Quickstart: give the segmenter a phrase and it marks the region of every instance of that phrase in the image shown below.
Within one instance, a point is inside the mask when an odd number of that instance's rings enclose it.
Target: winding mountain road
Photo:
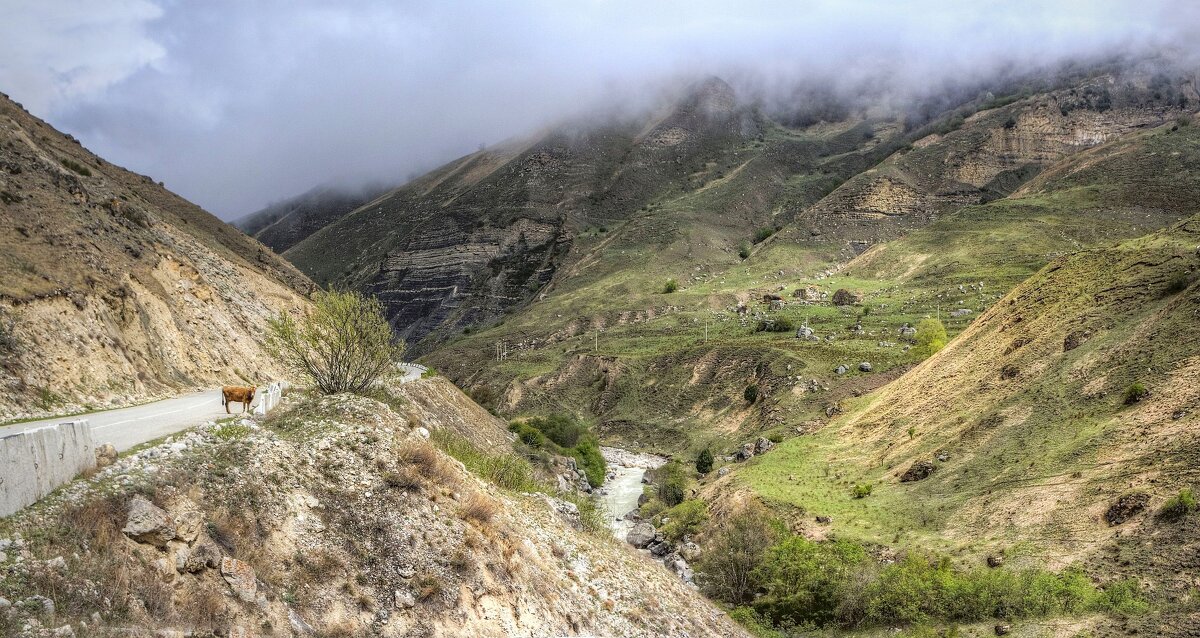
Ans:
[[[0,437],[72,420],[87,419],[91,427],[93,440],[96,444],[111,443],[120,451],[125,451],[141,443],[172,434],[227,415],[222,405],[220,388],[203,391],[142,405],[21,423],[0,427]],[[404,383],[419,379],[424,371],[423,367],[400,363],[399,368],[405,373],[399,380]],[[241,414],[242,404],[232,404],[229,410],[234,415]],[[256,397],[254,405],[260,400]]]

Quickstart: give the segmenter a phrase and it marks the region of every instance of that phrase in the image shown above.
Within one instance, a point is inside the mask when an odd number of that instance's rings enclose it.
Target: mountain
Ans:
[[[106,162],[5,97],[0,97],[0,374],[0,419],[107,405],[224,383],[266,381],[280,373],[259,346],[267,318],[281,311],[303,309],[313,283],[270,250],[153,181]]]
[[[367,185],[356,189],[325,186],[317,187],[297,196],[269,206],[237,220],[234,225],[269,247],[277,253],[281,253],[320,229],[387,192],[390,188],[380,185]]]
[[[584,260],[587,254],[626,227],[681,222],[678,212],[657,210],[662,203],[698,193],[733,194],[723,185],[736,181],[744,191],[721,204],[730,207],[723,219],[707,218],[721,225],[720,233],[747,236],[758,225],[777,223],[775,214],[763,206],[766,196],[812,202],[836,183],[840,164],[880,143],[865,139],[869,126],[831,131],[820,137],[793,134],[769,123],[753,108],[739,103],[729,86],[716,78],[697,84],[672,106],[645,118],[614,119],[599,125],[581,122],[559,127],[534,138],[509,143],[459,159],[344,217],[287,251],[286,257],[321,284],[356,287],[377,294],[387,307],[397,332],[414,344],[432,334],[431,345],[460,329],[490,323],[546,292],[563,270]],[[828,175],[785,185],[788,174],[826,164]],[[745,186],[760,179],[771,193],[744,193]]]

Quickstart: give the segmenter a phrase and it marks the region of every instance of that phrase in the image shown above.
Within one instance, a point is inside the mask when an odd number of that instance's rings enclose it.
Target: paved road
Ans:
[[[27,430],[72,420],[86,418],[92,428],[93,440],[96,444],[111,443],[121,452],[144,442],[169,435],[214,419],[227,416],[221,402],[221,393],[219,387],[214,389],[138,406],[116,409],[69,417],[60,417],[0,427],[0,437]],[[410,382],[420,378],[425,368],[400,363],[399,368],[404,372],[401,382]],[[241,404],[230,405],[230,411],[234,414],[241,414]],[[260,400],[256,397],[254,407]]]
[[[55,418],[0,427],[0,436],[72,420],[86,418],[92,428],[93,440],[96,444],[111,443],[121,452],[144,442],[168,435],[225,415],[225,409],[222,405],[220,389],[209,390],[143,405],[98,412],[76,416]],[[241,403],[230,407],[233,413],[241,413]]]

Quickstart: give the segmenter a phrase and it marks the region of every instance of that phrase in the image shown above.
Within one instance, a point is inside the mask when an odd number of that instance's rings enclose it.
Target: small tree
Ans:
[[[688,480],[681,463],[677,461],[672,461],[655,470],[653,478],[656,485],[656,494],[662,502],[671,507],[677,505],[685,500]]]
[[[927,318],[920,321],[916,327],[915,345],[913,349],[914,354],[923,359],[931,356],[941,350],[946,344],[948,340],[945,327],[938,319]]]
[[[735,515],[725,518],[705,546],[706,550],[697,566],[697,580],[705,593],[719,600],[736,605],[751,602],[760,582],[755,572],[768,548],[781,536],[769,512],[756,501],[750,501]]]
[[[712,471],[714,460],[710,451],[706,447],[698,456],[696,462],[696,470],[701,474],[706,474]]]
[[[269,321],[268,351],[294,373],[308,378],[319,391],[325,394],[344,392],[362,393],[370,389],[381,376],[390,371],[404,350],[404,343],[395,338],[384,316],[382,305],[374,297],[366,297],[356,292],[322,292],[315,295],[313,311],[299,320],[284,312]]]
[[[675,293],[678,289],[678,283],[674,278],[670,278],[665,282],[662,292],[665,294]]]
[[[752,404],[757,401],[759,394],[759,389],[757,384],[751,384],[744,389],[743,397],[746,402]]]

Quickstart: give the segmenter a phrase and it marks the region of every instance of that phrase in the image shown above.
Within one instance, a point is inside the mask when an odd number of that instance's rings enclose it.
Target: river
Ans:
[[[653,455],[636,453],[618,448],[600,447],[608,467],[608,471],[605,482],[597,492],[597,497],[606,514],[606,519],[618,540],[624,540],[633,523],[622,518],[625,514],[638,507],[638,500],[643,491],[642,479],[648,469],[656,468],[667,462],[665,458]]]

